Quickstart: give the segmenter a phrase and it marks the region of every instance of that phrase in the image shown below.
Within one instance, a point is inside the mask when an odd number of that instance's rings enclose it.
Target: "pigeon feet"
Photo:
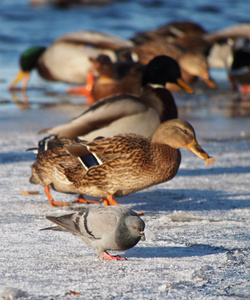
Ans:
[[[103,255],[100,255],[100,258],[106,260],[111,260],[115,261],[120,260],[126,260],[126,259],[125,257],[121,257],[117,255],[118,256],[113,256],[106,252],[105,251]]]

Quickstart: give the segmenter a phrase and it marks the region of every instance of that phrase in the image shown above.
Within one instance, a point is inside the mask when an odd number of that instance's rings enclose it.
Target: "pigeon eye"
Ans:
[[[135,229],[137,229],[137,227],[135,226],[132,227]]]

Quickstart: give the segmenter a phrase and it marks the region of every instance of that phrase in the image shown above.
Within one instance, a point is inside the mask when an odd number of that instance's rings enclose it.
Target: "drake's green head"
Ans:
[[[160,55],[153,58],[146,66],[143,74],[142,85],[144,86],[148,84],[155,84],[160,86],[165,87],[167,83],[173,83],[179,86],[187,92],[192,93],[194,92],[192,88],[187,84],[186,84],[182,78],[181,71],[180,67],[177,61],[171,57],[164,55]]]
[[[20,65],[21,69],[25,72],[29,72],[33,69],[36,68],[37,63],[40,57],[44,52],[46,49],[46,47],[38,46],[34,46],[25,50],[22,54],[20,58]]]

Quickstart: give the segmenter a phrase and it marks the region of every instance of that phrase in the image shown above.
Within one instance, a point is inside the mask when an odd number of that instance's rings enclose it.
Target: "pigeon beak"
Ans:
[[[144,231],[140,231],[139,233],[141,236],[141,240],[144,241],[146,240],[145,236]]]

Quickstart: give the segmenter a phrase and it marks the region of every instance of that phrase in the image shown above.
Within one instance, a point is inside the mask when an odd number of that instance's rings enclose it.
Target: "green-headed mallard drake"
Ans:
[[[60,136],[71,137],[80,137],[83,139],[92,140],[99,136],[109,137],[121,133],[135,133],[151,137],[155,129],[159,124],[169,119],[177,118],[178,114],[176,105],[172,95],[165,87],[167,82],[171,82],[180,86],[188,92],[194,91],[183,81],[178,63],[170,57],[166,56],[158,56],[151,60],[149,64],[145,67],[142,79],[142,88],[141,95],[138,97],[131,95],[123,94],[104,99],[94,104],[82,114],[69,122],[47,129],[40,131]]]
[[[42,185],[47,196],[51,206],[60,206],[69,205],[68,203],[60,202],[56,202],[52,197],[50,191],[50,187],[56,191],[64,193],[77,194],[74,190],[73,185],[71,186],[64,184],[56,179],[55,174],[55,168],[60,162],[67,163],[67,161],[70,165],[74,164],[78,165],[78,159],[75,158],[69,155],[63,147],[65,143],[67,144],[80,142],[80,139],[58,138],[53,136],[49,136],[40,141],[37,148],[27,149],[30,150],[37,151],[36,161],[33,164],[31,168],[32,174],[29,181],[34,184],[38,184]],[[78,199],[74,202],[85,203],[92,201],[83,199],[82,195],[79,195]],[[81,174],[81,170],[79,169],[79,175]]]
[[[10,86],[10,90],[16,89],[14,87],[20,80],[24,78],[22,89],[26,90],[31,70],[36,69],[41,77],[47,80],[54,81],[59,81],[77,84],[84,84],[86,80],[86,75],[91,67],[90,56],[96,56],[102,53],[109,55],[115,61],[117,57],[116,52],[124,48],[130,48],[133,44],[131,41],[125,40],[115,36],[93,31],[81,31],[66,34],[59,38],[47,48],[45,47],[31,47],[22,53],[20,60],[20,64],[21,70],[13,81]]]
[[[71,166],[62,163],[56,167],[55,175],[58,181],[60,181],[64,184],[73,185],[80,194],[82,193],[91,196],[102,198],[106,205],[118,205],[113,198],[124,196],[172,179],[177,174],[181,160],[180,148],[185,147],[202,159],[208,164],[214,162],[214,158],[210,157],[199,145],[196,140],[194,128],[187,122],[179,119],[173,119],[165,122],[158,126],[153,135],[152,139],[143,136],[132,134],[125,134],[119,135],[109,138],[99,138],[91,142],[82,142],[64,146],[67,151],[73,156],[78,157],[81,163],[75,164]]]

